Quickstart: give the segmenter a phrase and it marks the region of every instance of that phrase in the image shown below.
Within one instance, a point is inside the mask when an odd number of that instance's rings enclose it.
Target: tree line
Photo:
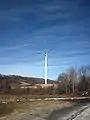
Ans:
[[[90,66],[83,66],[85,67],[80,67],[77,71],[75,67],[73,67],[69,68],[66,72],[62,73],[59,75],[57,80],[58,84],[58,90],[59,94],[73,95],[74,97],[75,95],[82,96],[89,96],[90,94]]]
[[[90,96],[90,66],[85,66],[83,67],[79,67],[81,68],[77,69],[74,67],[72,67],[67,70],[59,75],[56,81],[52,82],[57,85],[57,88],[54,88],[54,86],[48,87],[46,90],[46,88],[44,89],[40,87],[42,86],[40,86],[36,89],[29,88],[25,89],[18,88],[14,89],[12,89],[12,82],[13,84],[18,86],[20,84],[15,84],[18,82],[23,80],[19,77],[13,76],[6,76],[0,75],[0,89],[1,93],[2,91],[6,93],[13,94],[23,94],[40,95],[46,95],[44,94],[53,95],[57,95],[74,96]],[[24,80],[26,80],[25,77]],[[38,82],[38,79],[37,80]]]

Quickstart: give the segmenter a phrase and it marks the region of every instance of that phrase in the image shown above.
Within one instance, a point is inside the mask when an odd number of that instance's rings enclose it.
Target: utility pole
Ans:
[[[45,56],[44,60],[45,58],[45,84],[47,84],[47,53],[44,54]]]

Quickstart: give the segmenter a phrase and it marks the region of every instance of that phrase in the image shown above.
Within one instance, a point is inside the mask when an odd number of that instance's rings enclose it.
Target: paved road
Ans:
[[[73,106],[64,108],[60,110],[55,111],[49,116],[47,120],[90,120],[90,105],[88,104],[78,103],[80,104],[76,104]]]
[[[45,115],[45,118],[43,113],[41,116],[35,116],[37,117],[33,116],[29,116],[25,119],[21,119],[24,120],[90,120],[90,104],[88,103],[83,103],[79,102],[81,103],[75,103],[75,104],[71,106],[65,107],[61,109],[53,111],[50,115],[46,117]]]
[[[73,120],[90,120],[90,107],[84,111],[78,116]]]

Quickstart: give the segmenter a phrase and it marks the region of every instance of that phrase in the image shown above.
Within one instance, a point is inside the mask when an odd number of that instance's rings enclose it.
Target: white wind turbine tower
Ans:
[[[44,54],[44,62],[45,74],[44,72],[45,76],[45,84],[48,84],[47,74],[48,76],[47,72],[48,74],[48,53],[53,49],[51,48],[46,52]]]
[[[51,48],[46,52],[42,52],[44,53],[39,52],[38,54],[44,54],[44,74],[45,84],[48,84],[48,78],[47,80],[48,72],[48,54],[51,50],[53,48]]]
[[[46,52],[44,54],[44,64],[45,74],[44,72],[45,78],[45,84],[48,84],[47,74],[48,76],[47,72],[48,74],[48,53],[53,49],[51,48]]]
[[[38,54],[44,54],[44,78],[45,76],[44,80],[45,78],[45,84],[48,84],[48,78],[47,80],[48,73],[47,75],[48,71],[48,54],[52,49],[53,47],[50,48],[46,51],[48,52],[42,52],[44,53],[39,52]]]
[[[48,78],[47,80],[48,73],[47,75],[48,71],[48,54],[52,49],[54,46],[53,46],[46,51],[48,52],[44,52],[44,67],[45,71],[44,69],[45,80],[45,84],[48,84]],[[55,46],[55,43],[54,44]]]
[[[43,54],[44,56],[44,74],[45,84],[49,83],[47,81],[47,74],[48,70],[47,72],[48,64],[48,52],[43,52],[45,53],[38,52],[38,54]]]
[[[44,54],[45,58],[44,56],[45,66],[45,84],[47,84],[47,71],[48,63],[47,65],[48,60],[47,56],[48,58],[47,53],[44,53]]]

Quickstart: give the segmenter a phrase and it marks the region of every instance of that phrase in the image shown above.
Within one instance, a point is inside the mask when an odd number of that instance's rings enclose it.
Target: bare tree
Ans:
[[[63,94],[64,93],[68,94],[68,85],[69,87],[68,83],[69,85],[68,74],[64,73],[63,73],[59,75],[58,79],[59,85],[59,89],[61,93],[61,90]]]
[[[67,73],[63,73],[59,75],[58,79],[59,83],[59,90],[61,90],[67,94],[69,94],[73,93],[74,94],[75,93],[75,89],[77,78],[77,73],[74,67],[70,67],[72,68],[68,69]]]
[[[80,79],[78,86],[78,93],[83,94],[81,95],[85,95],[89,92],[90,88],[90,76],[89,78],[88,73],[89,67],[84,67],[86,66],[82,67],[79,69],[79,81]],[[90,71],[89,70],[89,72],[90,72]]]
[[[77,80],[77,73],[75,67],[71,67],[68,71],[68,75],[69,83],[70,87],[69,85],[70,89],[69,87],[70,90],[70,93],[74,93],[73,94],[75,93],[75,88]]]

